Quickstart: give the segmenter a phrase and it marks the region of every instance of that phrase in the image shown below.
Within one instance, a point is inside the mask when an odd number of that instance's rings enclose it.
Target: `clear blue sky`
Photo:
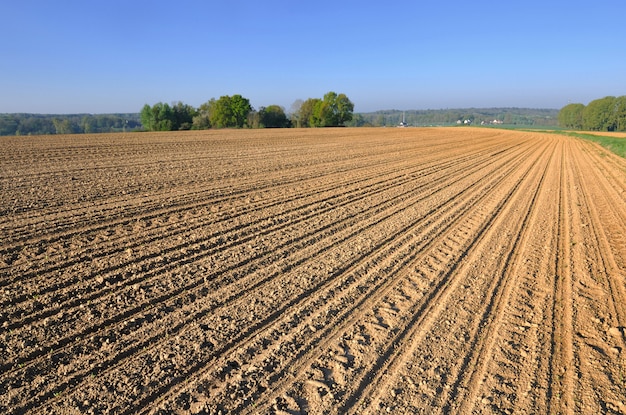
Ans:
[[[139,112],[145,103],[182,101],[195,107],[215,96],[240,94],[249,99],[255,108],[277,104],[289,109],[295,100],[323,96],[327,91],[344,92],[355,104],[355,111],[366,112],[382,109],[428,109],[474,107],[515,107],[560,108],[570,102],[584,103],[609,95],[626,95],[626,1],[608,0],[445,1],[257,0],[194,1],[190,0],[1,0],[0,5],[0,112],[69,113]]]

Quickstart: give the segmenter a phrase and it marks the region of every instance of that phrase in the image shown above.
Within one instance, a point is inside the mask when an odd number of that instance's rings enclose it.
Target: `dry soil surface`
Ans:
[[[574,414],[626,414],[626,162],[588,141],[551,134],[473,128],[397,129],[240,130],[179,133],[0,138],[0,414],[320,414],[555,413]]]

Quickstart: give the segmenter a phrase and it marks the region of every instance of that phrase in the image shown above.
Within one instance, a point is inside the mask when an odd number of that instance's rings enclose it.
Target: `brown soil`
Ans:
[[[0,138],[0,414],[182,414],[497,413],[626,414],[626,161],[580,139],[549,134],[470,128],[405,129],[251,130],[148,134]]]

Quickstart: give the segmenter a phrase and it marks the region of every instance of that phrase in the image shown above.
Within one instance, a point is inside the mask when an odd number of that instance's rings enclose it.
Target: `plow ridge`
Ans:
[[[238,294],[234,295],[234,294],[230,296],[230,298],[241,297],[243,294],[243,292],[238,292]],[[256,285],[252,287],[248,287],[246,291],[250,291],[258,286],[260,286],[260,282]],[[362,232],[363,230],[363,225],[360,225],[359,229],[358,227],[358,232]],[[276,275],[271,275],[265,280],[268,280],[276,277]],[[393,204],[393,200],[391,201],[390,201],[386,200],[385,204],[389,204],[389,203]],[[354,236],[356,234],[354,233],[350,234],[352,235],[348,235],[347,239]],[[367,205],[369,206],[369,211],[373,211],[373,207],[371,205]],[[154,339],[150,339],[149,344],[154,344]],[[296,263],[291,265],[291,267],[294,267],[300,264]],[[205,309],[204,311],[203,309],[203,314],[206,314],[209,310]],[[382,219],[379,219],[378,221],[373,224],[381,223]],[[192,322],[195,318],[199,317],[194,315],[192,319],[191,318]],[[387,218],[391,217],[391,214],[389,214],[384,217]],[[184,325],[178,325],[176,328],[182,327]],[[393,237],[390,237],[389,240],[393,240]],[[289,246],[293,246],[293,243],[290,243]],[[318,254],[312,254],[314,255],[308,255],[310,256],[314,256]],[[307,257],[303,255],[302,257],[303,259]],[[170,330],[170,335],[172,332],[172,330]],[[172,294],[178,294],[176,293],[169,293]],[[174,333],[176,333],[176,330],[174,330]],[[126,317],[127,319],[127,316],[123,316]],[[317,245],[314,246],[317,247]],[[304,293],[307,294],[309,293]]]
[[[351,129],[332,131],[243,131],[145,135],[146,139],[95,135],[86,143],[64,137],[7,139],[0,156],[0,199],[0,412],[11,414],[96,413],[145,414],[273,413],[277,414],[356,413],[511,413],[515,412],[626,413],[626,305],[626,178],[626,163],[591,144],[571,137],[495,130],[438,128],[401,130]]]

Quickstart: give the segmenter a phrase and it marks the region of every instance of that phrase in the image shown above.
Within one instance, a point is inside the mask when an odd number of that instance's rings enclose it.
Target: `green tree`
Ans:
[[[585,106],[579,103],[574,103],[567,105],[560,110],[558,116],[559,125],[566,128],[574,129],[579,130],[583,128],[583,113]]]
[[[213,103],[209,117],[211,125],[216,128],[242,128],[247,122],[249,114],[252,110],[249,100],[239,95],[233,95],[232,97],[228,96],[223,96]]]
[[[351,120],[354,107],[354,105],[345,94],[338,94],[332,91],[325,94],[323,99],[315,103],[311,125],[317,127],[333,127],[342,126],[347,122]]]
[[[172,130],[190,130],[193,124],[193,119],[195,115],[196,117],[198,111],[193,107],[189,105],[183,103],[179,101],[172,105]]]
[[[152,108],[149,104],[145,104],[142,108],[140,112],[140,117],[142,124],[147,131],[154,131],[156,124],[156,119],[153,113]]]
[[[81,128],[84,133],[89,133],[94,132],[95,128],[94,127],[94,118],[90,116],[84,116],[81,121]]]
[[[312,127],[317,122],[314,118],[314,112],[316,107],[321,100],[318,98],[309,98],[300,105],[298,118],[300,123],[300,127]]]
[[[38,116],[31,116],[21,120],[17,132],[16,130],[16,135],[25,135],[54,134],[56,131],[53,121],[49,118],[45,118]]]
[[[235,127],[240,128],[244,127],[248,118],[249,113],[253,110],[249,100],[237,94],[231,97],[231,104],[232,112],[235,122]]]
[[[626,96],[620,96],[615,98],[613,107],[611,124],[614,126],[614,131],[626,131]]]
[[[261,126],[268,128],[286,128],[290,127],[290,122],[285,113],[283,108],[277,105],[271,105],[267,107],[261,107],[258,112],[259,116],[259,122]]]
[[[351,121],[353,116],[354,105],[346,95],[342,93],[336,96],[335,104],[336,118],[339,126],[343,125],[347,122]]]
[[[210,122],[213,128],[225,128],[235,126],[235,122],[230,103],[230,96],[223,96],[216,100],[213,104],[212,110],[210,113]]]
[[[0,115],[0,136],[9,135],[14,135],[17,133],[19,125],[19,120],[14,116],[7,114],[5,115]]]
[[[583,126],[585,130],[602,131],[611,131],[615,130],[615,120],[614,113],[616,98],[611,96],[609,96],[592,101],[583,109]]]
[[[211,128],[210,115],[215,107],[216,100],[214,98],[201,105],[198,109],[196,114],[193,118],[192,123],[192,129],[202,130]]]
[[[145,129],[149,131],[171,131],[175,124],[175,117],[174,112],[170,106],[166,103],[159,102],[152,106],[146,104],[142,109],[140,115],[141,121]]]
[[[57,134],[72,134],[78,132],[78,127],[73,124],[68,118],[59,119],[55,117],[52,121],[54,125]]]
[[[314,105],[312,117],[310,119],[310,125],[313,127],[326,127],[333,126],[334,124],[332,109],[329,104],[328,100],[317,100]]]

